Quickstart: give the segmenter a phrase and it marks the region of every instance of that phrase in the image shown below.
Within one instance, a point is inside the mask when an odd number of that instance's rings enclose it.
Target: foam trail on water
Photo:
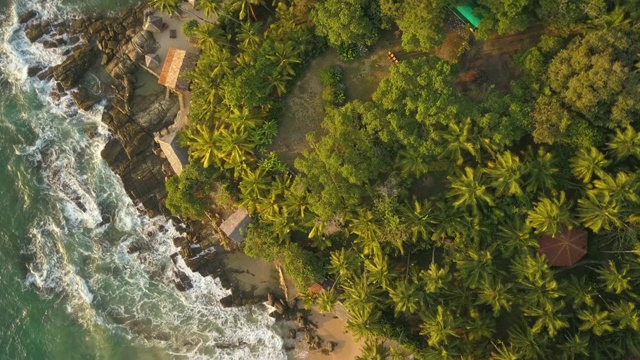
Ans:
[[[46,206],[53,211],[41,211],[29,230],[29,247],[24,250],[30,257],[25,284],[37,290],[41,297],[59,299],[64,302],[70,317],[87,330],[98,351],[96,358],[104,358],[100,352],[103,337],[115,334],[129,338],[132,343],[151,348],[162,348],[168,357],[199,359],[285,359],[281,339],[273,330],[273,320],[269,317],[265,306],[223,309],[218,301],[229,293],[217,280],[195,274],[180,260],[176,266],[191,277],[194,287],[186,292],[178,292],[173,285],[175,268],[168,255],[176,252],[172,239],[182,234],[164,217],[150,218],[142,214],[127,196],[119,179],[101,159],[100,152],[110,136],[105,126],[100,123],[100,108],[87,112],[77,110],[68,98],[55,102],[48,97],[52,84],[26,78],[29,66],[50,66],[64,61],[60,49],[52,50],[29,43],[17,21],[17,14],[35,8],[43,17],[52,19],[75,15],[56,1],[22,1],[4,16],[0,52],[0,67],[17,94],[29,92],[39,94],[39,102],[27,104],[19,120],[35,134],[35,140],[15,147],[15,153],[29,160],[40,171],[45,198],[28,202],[26,206]],[[90,140],[84,132],[88,127],[97,135]],[[112,220],[107,225],[102,222],[106,215]]]

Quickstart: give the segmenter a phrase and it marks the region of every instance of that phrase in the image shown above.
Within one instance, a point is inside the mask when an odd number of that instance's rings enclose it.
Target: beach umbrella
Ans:
[[[572,229],[564,229],[558,236],[554,237],[547,235],[541,237],[538,241],[540,247],[538,251],[545,254],[549,265],[554,266],[572,266],[587,253],[587,239],[588,235],[587,231],[581,228],[576,228]]]
[[[158,54],[156,53],[148,55],[145,56],[145,65],[148,67],[154,67],[159,65],[160,63],[160,58]]]

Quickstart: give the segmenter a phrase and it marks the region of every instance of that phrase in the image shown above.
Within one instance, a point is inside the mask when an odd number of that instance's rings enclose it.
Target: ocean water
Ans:
[[[182,294],[173,287],[173,265],[168,255],[176,251],[171,240],[180,233],[166,218],[148,218],[140,212],[126,195],[120,181],[100,158],[100,151],[110,136],[107,129],[100,122],[100,108],[90,112],[78,111],[68,98],[54,102],[48,96],[50,84],[27,78],[26,71],[29,66],[54,64],[62,61],[61,50],[47,50],[29,43],[17,23],[17,14],[35,8],[45,17],[70,17],[85,11],[112,11],[127,5],[130,0],[0,0],[0,360],[33,359],[285,359],[282,343],[264,306],[230,309],[222,309],[218,300],[229,293],[216,280],[193,274],[181,263],[180,268],[191,275],[195,288]],[[131,255],[127,250],[132,243],[143,249]],[[102,221],[106,214],[112,218],[106,225]],[[90,139],[87,132],[94,132],[98,135]]]

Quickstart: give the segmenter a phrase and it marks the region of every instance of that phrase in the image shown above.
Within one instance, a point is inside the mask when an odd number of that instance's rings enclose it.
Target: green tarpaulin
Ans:
[[[471,24],[474,29],[478,27],[479,24],[481,19],[475,15],[474,16],[473,7],[466,5],[460,5],[455,7],[455,8],[459,15]]]

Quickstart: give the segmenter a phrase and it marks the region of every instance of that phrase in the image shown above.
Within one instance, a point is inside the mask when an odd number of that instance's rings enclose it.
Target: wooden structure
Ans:
[[[238,242],[242,242],[244,239],[243,233],[246,228],[249,224],[251,220],[247,210],[243,208],[240,208],[234,213],[230,216],[220,225],[220,229],[232,240]]]
[[[399,62],[397,58],[395,56],[391,51],[388,51],[387,55],[389,59],[392,63],[393,64],[398,64]]]
[[[146,17],[143,28],[148,31],[155,33],[161,33],[163,30],[163,22],[162,17],[155,15],[150,15]]]
[[[160,138],[156,138],[156,140],[160,146],[168,161],[176,175],[180,175],[183,169],[188,163],[188,150],[179,146],[178,141],[177,131],[164,136]]]
[[[145,55],[145,66],[152,68],[160,65],[160,58],[158,54],[156,53],[151,54]]]
[[[187,52],[184,50],[174,48],[170,48],[168,52],[159,78],[158,83],[167,87],[175,91],[188,91],[189,89],[190,81],[181,77],[184,72],[196,66],[199,55]]]
[[[538,251],[545,254],[548,262],[550,266],[571,266],[587,254],[587,246],[588,234],[586,230],[581,228],[575,228],[571,229],[565,229],[558,235],[554,237],[547,235],[542,237],[538,240],[540,247]]]

